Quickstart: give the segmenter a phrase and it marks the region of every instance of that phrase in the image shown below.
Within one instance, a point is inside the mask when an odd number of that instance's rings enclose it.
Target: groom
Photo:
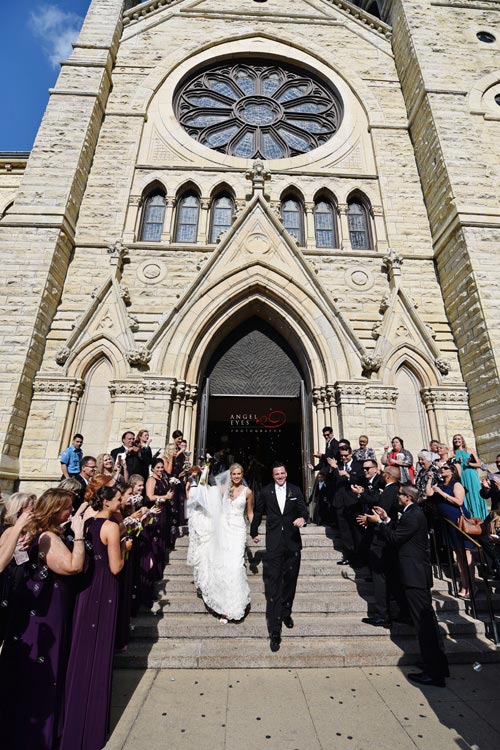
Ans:
[[[283,463],[277,462],[272,467],[273,482],[263,488],[259,496],[250,529],[250,535],[255,543],[259,543],[258,529],[264,513],[266,514],[266,558],[264,564],[264,575],[266,602],[266,613],[271,651],[276,652],[280,649],[282,621],[287,628],[293,628],[294,624],[291,614],[300,566],[302,544],[299,529],[305,525],[308,519],[308,510],[301,491],[298,487],[287,483],[287,472]]]

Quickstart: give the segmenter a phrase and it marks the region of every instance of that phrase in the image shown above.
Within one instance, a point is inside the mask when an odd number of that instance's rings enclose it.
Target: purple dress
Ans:
[[[85,522],[86,537],[92,546],[84,582],[76,601],[73,625],[73,633],[66,685],[66,708],[61,750],[100,750],[104,747],[108,730],[112,669],[118,598],[118,580],[109,567],[107,546],[101,541],[100,534],[105,518],[93,518]]]
[[[39,534],[33,538],[28,552],[30,560],[25,564],[25,576],[13,593],[12,610],[0,659],[0,735],[2,750],[18,750],[22,748],[35,748],[39,750],[52,750],[57,747],[61,729],[64,698],[64,680],[67,665],[70,635],[72,596],[71,576],[57,575],[49,569],[39,555]]]

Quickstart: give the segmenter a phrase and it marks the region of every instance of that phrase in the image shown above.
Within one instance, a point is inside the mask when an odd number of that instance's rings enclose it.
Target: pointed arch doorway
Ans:
[[[252,317],[241,324],[222,340],[210,357],[205,369],[199,415],[197,448],[199,452],[208,451],[211,455],[218,454],[225,465],[234,462],[242,463],[249,484],[256,490],[271,479],[271,466],[275,460],[283,461],[287,467],[290,481],[308,490],[305,467],[310,453],[310,406],[304,370],[296,354],[285,338],[261,318]]]

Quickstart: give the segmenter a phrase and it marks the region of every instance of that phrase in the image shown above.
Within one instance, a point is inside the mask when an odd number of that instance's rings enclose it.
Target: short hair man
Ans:
[[[288,483],[286,467],[280,462],[276,462],[272,468],[273,482],[262,489],[258,498],[250,530],[250,535],[255,543],[259,542],[258,530],[264,513],[266,514],[266,555],[264,573],[266,604],[266,615],[269,634],[271,651],[276,652],[280,649],[282,621],[287,628],[293,628],[292,609],[300,566],[302,542],[299,529],[305,525],[309,517],[307,507],[301,491],[298,487]]]
[[[84,440],[83,435],[76,433],[72,439],[72,443],[69,447],[62,451],[60,459],[62,478],[67,479],[71,477],[76,477],[80,473],[83,454],[82,447]]]
[[[84,501],[86,488],[90,480],[94,477],[96,469],[96,458],[93,456],[88,455],[88,456],[83,457],[81,464],[81,471],[75,478],[80,482],[81,488],[73,504],[74,511],[76,512],[80,506]]]

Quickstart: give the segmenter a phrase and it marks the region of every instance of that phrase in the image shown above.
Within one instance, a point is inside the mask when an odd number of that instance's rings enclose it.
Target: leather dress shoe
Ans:
[[[378,627],[390,628],[391,624],[391,621],[378,616],[372,616],[370,617],[366,617],[361,620],[363,623]]]
[[[272,633],[270,637],[270,648],[273,653],[277,652],[280,648],[281,638],[280,634],[276,633]]]
[[[291,615],[289,616],[283,617],[283,622],[285,626],[289,629],[292,629],[294,626],[294,621]]]
[[[338,561],[337,562],[336,564],[340,566],[345,566],[350,565],[350,562],[346,559],[342,559]]]
[[[427,685],[431,686],[444,687],[446,686],[446,682],[444,677],[433,676],[425,672],[421,672],[419,673],[409,673],[407,676],[409,680],[420,685]]]

